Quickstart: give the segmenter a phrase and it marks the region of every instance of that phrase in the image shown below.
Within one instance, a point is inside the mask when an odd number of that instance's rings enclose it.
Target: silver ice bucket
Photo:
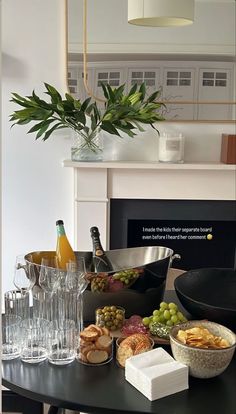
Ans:
[[[147,247],[139,247],[106,251],[106,254],[112,265],[113,271],[110,273],[115,273],[129,269],[139,269],[140,275],[134,283],[129,288],[125,288],[116,292],[92,292],[89,285],[83,294],[84,308],[84,322],[94,322],[95,318],[95,312],[98,307],[102,307],[106,305],[113,305],[125,307],[125,316],[129,317],[134,314],[138,314],[142,316],[150,315],[154,309],[158,307],[163,298],[165,287],[167,273],[172,264],[173,260],[179,258],[179,254],[174,254],[173,250],[166,247],[158,246],[149,246]],[[56,255],[54,251],[48,252],[33,252],[29,253],[25,256],[26,262],[35,264],[36,280],[34,289],[40,289],[38,281],[37,269],[41,262],[42,257]],[[92,277],[97,275],[91,272],[93,263],[92,256],[92,252],[75,252],[79,262],[80,257],[84,257],[86,266],[86,270]]]

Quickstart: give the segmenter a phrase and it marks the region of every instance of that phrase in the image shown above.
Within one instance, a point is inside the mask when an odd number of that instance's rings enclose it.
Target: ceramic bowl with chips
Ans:
[[[236,345],[236,335],[229,329],[217,323],[204,320],[193,320],[173,327],[170,332],[170,342],[173,355],[176,360],[188,366],[190,375],[199,378],[210,378],[220,375],[228,366],[232,360]],[[200,327],[204,330],[200,331],[194,329],[193,331],[192,328]],[[207,333],[206,328],[212,336]]]

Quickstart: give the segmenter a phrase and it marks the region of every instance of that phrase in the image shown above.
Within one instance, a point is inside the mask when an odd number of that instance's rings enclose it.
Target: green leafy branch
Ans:
[[[159,91],[155,92],[145,100],[146,90],[144,82],[139,88],[136,84],[132,87],[127,95],[124,93],[125,85],[113,89],[109,84],[102,84],[103,93],[105,98],[105,106],[104,111],[100,110],[95,102],[91,102],[91,98],[87,98],[83,103],[66,92],[64,99],[54,87],[46,83],[44,83],[46,89],[45,93],[50,97],[49,103],[36,95],[34,90],[30,96],[23,97],[16,93],[12,93],[12,97],[11,101],[23,108],[15,111],[10,115],[10,120],[15,125],[24,125],[34,121],[34,126],[29,129],[28,133],[36,133],[36,139],[42,138],[44,141],[48,139],[52,133],[56,130],[64,128],[70,128],[77,132],[82,133],[86,138],[99,128],[112,134],[120,136],[121,131],[133,138],[136,134],[133,130],[145,131],[140,124],[149,124],[158,131],[153,123],[164,119],[158,112],[164,105],[155,101],[159,95]]]

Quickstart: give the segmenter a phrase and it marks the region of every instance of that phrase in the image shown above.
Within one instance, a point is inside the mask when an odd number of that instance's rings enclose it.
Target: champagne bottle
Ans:
[[[99,231],[97,227],[91,227],[90,231],[93,245],[93,260],[94,268],[95,272],[109,272],[113,270],[112,264],[111,263],[103,249],[100,239],[100,235]]]
[[[64,224],[62,220],[58,220],[56,223],[57,231],[57,241],[56,252],[58,263],[59,268],[64,269],[66,269],[66,265],[71,261],[76,262],[76,257],[74,252],[69,242],[65,232]]]

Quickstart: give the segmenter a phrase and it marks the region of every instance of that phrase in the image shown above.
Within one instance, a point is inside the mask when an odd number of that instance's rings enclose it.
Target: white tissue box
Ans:
[[[159,347],[150,351],[131,357],[126,361],[125,370],[125,379],[136,388],[151,401],[164,397],[183,390],[188,389],[188,367],[185,365],[174,360],[164,349]]]

